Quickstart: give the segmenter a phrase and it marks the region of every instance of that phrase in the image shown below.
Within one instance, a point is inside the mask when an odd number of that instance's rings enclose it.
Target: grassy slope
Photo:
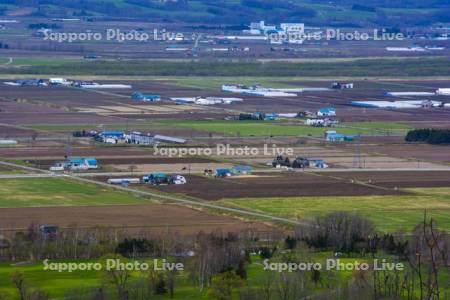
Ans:
[[[219,201],[224,204],[267,213],[294,218],[308,218],[318,215],[330,213],[336,211],[347,211],[359,214],[372,220],[379,230],[386,231],[393,231],[403,229],[410,230],[423,219],[423,213],[426,208],[430,217],[435,218],[440,228],[450,229],[450,188],[438,188],[434,189],[407,189],[416,194],[409,196],[365,196],[343,197],[304,197],[255,199],[228,199]]]
[[[64,179],[32,178],[34,179],[5,179],[1,181],[0,188],[0,207],[26,207],[49,206],[65,206],[88,205],[125,204],[136,204],[149,203],[150,200],[134,196],[123,192],[102,188],[89,184],[83,184]]]

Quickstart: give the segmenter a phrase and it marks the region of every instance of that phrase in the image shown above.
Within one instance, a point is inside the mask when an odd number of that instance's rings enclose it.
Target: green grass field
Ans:
[[[53,63],[46,61],[39,63],[39,61],[25,59],[22,66],[18,68],[16,65],[4,66],[0,71],[0,75],[5,76],[6,74],[44,76],[69,76],[74,79],[78,76],[98,76],[144,76],[167,77],[171,78],[196,76],[210,78],[223,76],[234,80],[245,76],[261,78],[264,84],[264,77],[273,77],[272,82],[282,82],[286,78],[303,77],[316,78],[333,77],[335,81],[339,77],[392,77],[398,79],[404,77],[414,77],[418,79],[421,77],[448,76],[449,68],[445,57],[432,57],[428,58],[403,58],[395,60],[391,59],[363,59],[352,61],[321,62],[313,61],[294,62],[290,61],[270,61],[266,62],[254,60],[248,61],[223,60],[219,61],[209,60],[175,61],[129,60],[119,61],[107,60],[84,61],[57,60]],[[213,84],[217,86],[217,82]]]
[[[139,197],[126,193],[89,184],[80,183],[65,179],[55,178],[29,178],[25,179],[2,179],[0,186],[0,208],[11,207],[29,207],[54,206],[100,205],[131,204],[136,204],[151,203],[151,200]]]
[[[43,263],[39,262],[34,264],[17,267],[0,262],[0,292],[10,295],[15,299],[17,293],[10,281],[10,274],[16,270],[22,271],[25,275],[26,282],[32,287],[38,287],[48,292],[51,298],[58,298],[62,297],[67,289],[69,289],[81,291],[88,288],[99,286],[102,282],[102,271],[83,271],[65,272],[45,271]],[[192,283],[187,272],[180,272],[176,279],[176,285],[174,299],[182,299],[203,300],[209,299],[207,296],[207,289],[201,291],[196,287]],[[259,257],[254,255],[251,262],[248,266],[247,281],[251,286],[259,286],[267,273],[263,270],[262,261]],[[352,271],[338,271],[328,284],[333,285],[345,282],[352,278]],[[317,252],[310,255],[309,259],[316,261],[322,261],[330,257],[331,253],[327,252]],[[77,262],[79,263],[98,262],[102,260],[97,260],[49,261],[52,262]],[[341,258],[344,262],[362,261],[365,259],[359,258]],[[136,281],[141,275],[137,272],[132,272],[130,282]],[[155,296],[150,299],[170,299],[168,294],[161,296]],[[318,285],[317,289],[318,293],[326,287]],[[145,261],[151,264],[151,259]]]
[[[60,66],[73,63],[78,63],[83,61],[82,59],[62,58],[14,58],[11,65],[18,66]],[[4,60],[8,61],[8,58]]]
[[[49,293],[50,299],[61,299],[69,289],[70,290],[79,292],[88,290],[89,288],[98,287],[102,284],[102,272],[93,270],[85,271],[61,272],[49,271],[45,271],[43,263],[38,263],[30,265],[17,267],[4,263],[0,263],[0,295],[3,293],[11,297],[5,299],[17,299],[17,292],[10,280],[10,274],[16,270],[22,271],[25,275],[25,280],[31,288],[39,288]],[[192,285],[186,273],[181,273],[177,278],[176,295],[176,299],[195,299],[202,300],[207,299],[206,295],[206,291],[201,292]],[[60,262],[76,262],[80,263],[95,262],[100,260],[74,260],[72,261],[57,261]],[[130,281],[136,281],[140,275],[138,272],[133,272]],[[170,299],[169,295],[152,297],[152,299]],[[113,293],[110,297],[115,297]]]
[[[317,136],[322,136],[327,129],[300,125],[285,125],[284,122],[258,121],[188,121],[190,120],[170,121],[171,126],[174,126],[210,132],[222,133],[226,135],[239,136],[304,136],[308,135]],[[345,123],[334,129],[343,134],[352,135],[356,135],[360,134],[365,135],[404,135],[409,128],[407,125],[386,122],[366,123],[358,122],[360,123]]]
[[[288,125],[286,121],[227,121],[223,120],[211,121],[172,120],[168,121],[138,122],[127,124],[106,124],[100,127],[98,124],[88,124],[84,125],[74,124],[42,124],[24,125],[23,127],[35,130],[44,131],[70,131],[87,129],[108,130],[122,130],[127,127],[136,130],[151,130],[155,131],[166,128],[168,124],[172,126],[197,130],[208,132],[212,132],[235,136],[304,136],[308,135],[317,136],[323,136],[324,132],[331,128],[320,128],[300,125]],[[334,129],[343,134],[354,135],[362,134],[371,136],[376,135],[404,135],[411,127],[404,124],[389,122],[357,122],[353,123],[343,123]]]
[[[432,189],[407,189],[414,194],[410,196],[364,196],[342,197],[305,197],[252,199],[226,199],[219,202],[222,204],[284,217],[303,219],[338,211],[346,211],[358,214],[366,217],[373,221],[377,228],[382,231],[389,232],[403,229],[410,230],[423,219],[423,213],[426,208],[427,214],[436,220],[440,228],[450,230],[450,188],[434,188]]]

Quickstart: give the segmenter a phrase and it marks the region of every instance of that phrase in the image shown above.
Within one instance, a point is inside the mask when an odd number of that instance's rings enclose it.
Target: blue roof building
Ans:
[[[238,166],[234,166],[231,170],[231,172],[233,175],[246,174],[251,174],[252,172],[252,167],[249,166],[239,165]]]
[[[329,107],[325,107],[327,108],[320,108],[317,113],[318,116],[336,116],[336,109]]]
[[[218,177],[226,177],[231,176],[231,171],[230,169],[220,168],[215,170],[215,176]]]
[[[144,94],[140,92],[134,92],[131,96],[132,99],[137,101],[152,102],[160,101],[161,100],[161,96],[159,95],[148,94]]]
[[[337,133],[334,131],[326,131],[325,133],[325,137],[327,141],[335,142],[338,141],[353,141],[355,137],[342,134]]]
[[[70,157],[72,158],[68,158],[67,162],[69,169],[74,170],[80,170],[97,169],[98,167],[98,163],[96,159],[94,158],[86,158]]]
[[[120,139],[124,138],[125,133],[122,131],[104,131],[99,134],[102,138],[106,139],[107,138],[115,138]]]

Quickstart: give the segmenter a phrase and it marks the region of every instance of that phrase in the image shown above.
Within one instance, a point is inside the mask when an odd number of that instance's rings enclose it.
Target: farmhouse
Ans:
[[[99,169],[98,168],[98,161],[94,158],[69,158],[65,160],[57,162],[52,166],[50,167],[50,171],[81,170]]]
[[[336,109],[328,107],[326,108],[320,108],[317,113],[317,116],[336,116]]]
[[[354,83],[348,83],[338,82],[334,82],[332,85],[332,89],[353,89],[354,87]]]

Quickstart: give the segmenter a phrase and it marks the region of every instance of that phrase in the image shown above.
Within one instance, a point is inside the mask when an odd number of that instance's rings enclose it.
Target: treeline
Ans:
[[[75,286],[65,291],[64,300],[86,300],[115,299],[119,300],[160,299],[162,294],[173,298],[187,292],[178,290],[180,281],[188,281],[193,289],[206,292],[208,299],[219,300],[239,299],[244,300],[254,300],[305,299],[312,296],[318,299],[444,299],[448,293],[448,288],[442,280],[450,262],[449,254],[450,242],[448,233],[438,230],[435,222],[424,214],[424,218],[411,233],[379,234],[370,220],[345,212],[337,212],[320,216],[295,227],[294,236],[288,236],[278,231],[268,232],[263,237],[251,230],[243,230],[238,233],[213,232],[209,233],[200,232],[194,236],[179,235],[174,232],[157,234],[144,229],[136,239],[120,229],[97,228],[93,229],[73,227],[51,235],[42,233],[34,226],[17,233],[3,243],[0,249],[0,263],[12,263],[25,261],[36,262],[44,259],[61,260],[88,259],[103,262],[107,259],[119,259],[123,262],[131,262],[137,259],[155,258],[166,259],[171,262],[184,264],[184,271],[174,269],[161,272],[151,268],[137,272],[126,269],[99,270],[97,275],[100,279],[97,286],[80,287]],[[404,271],[392,270],[374,271],[370,268],[348,273],[352,277],[341,280],[337,270],[322,268],[299,268],[292,271],[270,268],[271,263],[297,265],[308,263],[322,263],[326,259],[356,259],[372,264],[371,259],[390,257],[389,261],[404,263]],[[15,288],[14,295],[0,295],[0,299],[45,300],[52,299],[45,290],[34,286],[27,275],[19,269],[8,274]],[[265,268],[258,273],[255,267]],[[3,283],[9,279],[4,276]]]
[[[448,6],[449,2],[448,0],[365,0],[364,5],[372,6],[377,7],[402,8],[435,8]],[[361,4],[362,3],[354,0],[336,0],[333,2],[337,4],[346,5]],[[323,3],[328,3],[328,0],[319,0],[316,2]]]
[[[438,145],[443,144],[450,144],[450,129],[416,129],[408,132],[405,138],[406,142],[425,142],[430,144],[434,144]]]
[[[183,62],[153,61],[103,61],[72,63],[56,66],[46,65],[17,68],[13,67],[5,67],[0,70],[0,74],[26,74],[45,75],[49,74],[71,76],[75,75],[148,76],[267,76],[315,76],[320,77],[357,76],[361,77],[378,76],[393,76],[397,77],[408,76],[414,77],[419,76],[447,76],[450,72],[450,65],[445,58],[423,58],[419,59],[401,59],[397,60],[381,59],[364,59],[351,62],[271,62],[243,61],[239,62],[208,60]]]

